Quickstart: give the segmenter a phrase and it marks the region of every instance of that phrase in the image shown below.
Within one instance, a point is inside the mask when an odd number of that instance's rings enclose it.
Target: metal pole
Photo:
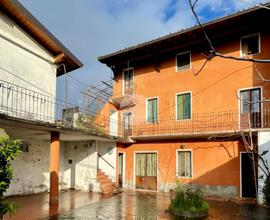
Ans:
[[[68,82],[66,69],[65,64],[62,64],[63,66],[65,77],[65,107],[67,112],[67,108],[68,96],[68,87],[67,89],[68,85]]]

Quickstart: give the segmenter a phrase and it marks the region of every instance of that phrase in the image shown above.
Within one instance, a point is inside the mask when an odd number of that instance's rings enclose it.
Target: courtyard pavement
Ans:
[[[73,209],[97,202],[102,198],[100,194],[96,193],[83,192],[79,191],[71,190],[72,191],[60,192],[59,197],[59,206],[55,206],[49,207],[49,193],[43,193],[21,196],[16,196],[8,197],[7,200],[16,204],[18,207],[15,215],[10,216],[5,214],[4,220],[33,220],[45,218],[49,216],[54,216],[60,213],[64,213]]]
[[[46,220],[66,220],[68,219],[83,220],[87,219],[114,220],[122,219],[141,220],[174,219],[164,211],[169,207],[170,197],[168,194],[161,193],[139,192],[127,191],[109,198],[100,200],[100,201],[71,211],[60,215],[49,218]],[[249,219],[247,220],[256,219],[270,219],[270,209],[258,206],[254,204],[247,204],[244,202],[213,200],[208,200],[210,206],[209,215],[206,219],[230,220],[233,219]]]
[[[60,203],[59,207],[52,207],[50,210],[48,203],[48,194],[45,193],[27,196],[12,197],[8,199],[18,204],[19,207],[16,213],[12,218],[6,217],[3,219],[8,220],[30,220],[34,219],[55,220],[66,220],[70,219],[79,220],[96,220],[117,220],[124,219],[145,220],[174,219],[164,211],[169,207],[170,199],[170,195],[163,193],[127,191],[110,197],[105,198],[96,193],[89,193],[74,191],[60,193]],[[220,219],[224,220],[239,219],[260,219],[270,219],[270,209],[258,206],[253,203],[230,201],[207,199],[210,206],[209,215],[206,219]]]

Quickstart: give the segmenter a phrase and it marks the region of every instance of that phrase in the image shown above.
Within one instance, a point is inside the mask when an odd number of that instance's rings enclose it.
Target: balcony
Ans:
[[[57,99],[49,95],[40,93],[2,80],[0,80],[0,118],[30,123],[37,125],[57,127],[57,128],[61,127],[74,130],[80,130],[87,131],[94,135],[105,136],[110,136],[109,131],[109,116],[96,115],[89,109],[83,109],[83,108]]]
[[[122,132],[125,137],[129,136],[133,140],[144,140],[174,138],[207,137],[216,135],[231,134],[240,133],[241,131],[245,131],[249,129],[256,130],[261,129],[270,128],[270,109],[264,109],[263,111],[247,114],[249,113],[240,113],[236,111],[220,112],[207,113],[193,114],[191,119],[177,121],[174,117],[167,117],[159,118],[157,122],[151,123],[144,121],[134,121],[132,122],[128,131],[124,131]]]
[[[111,98],[111,102],[120,110],[127,107],[131,107],[135,106],[135,103],[134,92],[136,88],[136,84],[134,82],[130,82],[126,84],[125,84],[123,88],[123,93],[121,94],[113,94],[115,95]]]

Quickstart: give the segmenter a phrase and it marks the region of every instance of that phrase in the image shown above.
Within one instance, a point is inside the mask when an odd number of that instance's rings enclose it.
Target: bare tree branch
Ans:
[[[238,57],[225,55],[216,51],[216,50],[204,27],[200,21],[197,14],[195,10],[195,8],[198,2],[198,0],[195,0],[193,3],[192,0],[189,0],[189,4],[192,12],[194,16],[204,35],[204,36],[208,43],[210,48],[209,54],[207,57],[207,59],[198,72],[193,75],[198,75],[203,69],[206,65],[208,61],[209,61],[215,57],[221,57],[221,58],[234,60],[241,61],[257,63],[270,63],[270,60],[268,59],[257,59],[246,57]]]
[[[265,79],[262,75],[258,69],[256,65],[254,66],[257,73],[259,75],[263,82],[270,82],[270,79]]]
[[[192,1],[193,0],[189,0],[190,7],[197,21],[197,22],[202,30],[206,39],[207,40],[211,50],[214,52],[215,52],[215,50],[214,46],[213,46],[211,41],[207,34],[206,30],[205,29],[201,23],[195,11],[195,7],[198,1],[199,0],[195,0],[193,4]]]

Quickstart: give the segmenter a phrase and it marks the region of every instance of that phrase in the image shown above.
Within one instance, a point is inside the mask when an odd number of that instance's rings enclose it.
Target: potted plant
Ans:
[[[192,190],[193,189],[184,190],[181,184],[177,183],[177,186],[175,190],[174,196],[172,196],[170,205],[168,211],[170,214],[176,217],[193,218],[203,218],[207,216],[209,207],[208,203],[204,200],[202,191],[198,189]]]

